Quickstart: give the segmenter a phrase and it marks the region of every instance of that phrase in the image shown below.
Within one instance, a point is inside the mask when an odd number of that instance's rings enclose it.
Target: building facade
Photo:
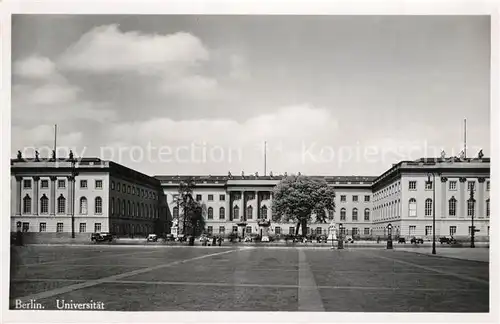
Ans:
[[[24,232],[70,234],[74,231],[76,235],[87,235],[96,232],[110,232],[117,235],[145,235],[149,233],[162,233],[168,230],[168,210],[166,198],[158,180],[113,162],[92,158],[77,159],[74,164],[66,159],[18,159],[11,160],[11,231],[20,230]]]
[[[473,214],[475,228],[479,230],[475,235],[479,238],[487,238],[489,234],[490,200],[490,158],[474,159],[454,159],[435,158],[412,161],[403,161],[395,165],[378,177],[323,177],[329,185],[334,187],[336,192],[334,218],[336,224],[342,223],[346,234],[361,238],[385,237],[387,233],[387,225],[392,224],[394,236],[432,238],[432,228],[433,208],[435,208],[436,236],[453,236],[457,238],[470,238]],[[264,229],[258,225],[260,220],[272,220],[272,210],[273,190],[284,175],[272,176],[168,176],[155,176],[160,181],[167,199],[172,217],[178,219],[180,232],[182,233],[182,210],[175,204],[180,182],[195,181],[193,198],[201,202],[204,207],[207,233],[226,236],[233,231],[242,234],[262,234]],[[272,222],[269,231],[270,235],[295,233],[295,223]],[[327,235],[329,224],[314,222],[308,225],[307,233]],[[470,198],[470,188],[474,191],[474,202]]]

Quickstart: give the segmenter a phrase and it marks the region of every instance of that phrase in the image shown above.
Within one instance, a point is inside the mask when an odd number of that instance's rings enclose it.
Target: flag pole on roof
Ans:
[[[467,156],[466,152],[467,148],[467,126],[466,119],[464,119],[464,148],[463,152],[464,158],[465,160]]]

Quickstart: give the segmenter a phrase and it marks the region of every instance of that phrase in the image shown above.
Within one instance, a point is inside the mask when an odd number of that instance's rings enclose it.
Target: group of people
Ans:
[[[218,244],[220,247],[221,245],[223,240],[221,236],[217,237],[214,236],[212,239],[212,246],[216,246]],[[203,246],[207,246],[209,241],[209,238],[207,237],[203,237],[202,240],[202,244]]]

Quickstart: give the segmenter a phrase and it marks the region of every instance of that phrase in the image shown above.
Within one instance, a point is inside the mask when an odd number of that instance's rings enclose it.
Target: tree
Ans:
[[[182,208],[182,217],[180,214],[179,217],[183,219],[183,234],[190,233],[194,236],[200,235],[203,231],[205,227],[205,221],[203,215],[206,210],[206,206],[201,204],[193,198],[193,194],[195,183],[193,180],[186,182],[181,182],[179,186],[179,195],[175,199],[175,203],[180,207],[179,212],[180,213]]]
[[[314,213],[317,222],[326,223],[327,219],[332,219],[335,206],[334,200],[335,196],[334,189],[328,185],[324,179],[316,179],[299,175],[297,176],[290,176],[283,179],[274,189],[274,196],[272,205],[273,213],[273,220],[278,222],[291,220],[297,223],[294,235],[298,235],[300,226],[302,229],[302,236],[307,235],[307,223],[311,221]]]

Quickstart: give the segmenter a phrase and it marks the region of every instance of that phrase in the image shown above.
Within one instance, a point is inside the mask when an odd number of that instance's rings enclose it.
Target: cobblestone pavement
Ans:
[[[11,248],[10,308],[14,310],[17,303],[35,300],[46,309],[57,309],[57,300],[76,303],[103,302],[106,310],[127,311],[306,311],[409,312],[489,312],[489,263],[440,257],[395,250],[373,249],[330,250],[326,249],[223,247],[169,247],[97,246],[32,246]]]

